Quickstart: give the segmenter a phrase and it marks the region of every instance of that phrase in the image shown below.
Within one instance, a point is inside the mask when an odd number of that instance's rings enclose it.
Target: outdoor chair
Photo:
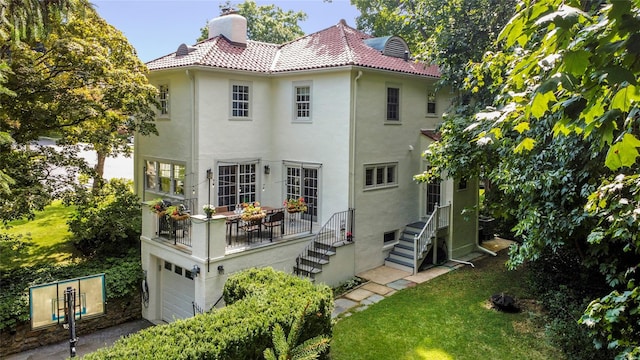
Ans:
[[[219,207],[215,207],[215,213],[228,212],[229,210],[228,211],[228,206],[217,206]]]
[[[273,228],[279,226],[281,230],[280,231],[280,236],[282,236],[284,232],[284,220],[285,216],[283,211],[279,211],[274,213],[268,214],[263,223],[264,227],[269,229],[271,243],[273,239]]]
[[[245,232],[246,233],[248,242],[251,243],[252,238],[257,235],[258,239],[262,236],[262,229],[261,227],[262,219],[259,220],[243,221],[244,225],[242,227]]]

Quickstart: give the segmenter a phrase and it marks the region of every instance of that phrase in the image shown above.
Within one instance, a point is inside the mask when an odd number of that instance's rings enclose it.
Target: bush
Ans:
[[[141,230],[141,219],[140,200],[132,191],[132,182],[120,179],[112,179],[99,190],[96,194],[86,193],[81,196],[77,196],[78,202],[76,212],[68,223],[70,231],[74,234],[74,245],[85,255],[105,254],[118,255],[126,253],[129,249],[138,247]]]
[[[13,329],[18,323],[29,321],[29,307],[28,290],[30,286],[38,285],[52,282],[97,274],[105,273],[107,299],[114,299],[134,295],[138,290],[142,277],[142,273],[139,253],[135,250],[129,253],[127,257],[121,258],[106,258],[94,259],[81,263],[61,266],[55,265],[42,265],[20,268],[0,273],[0,331],[7,329]]]
[[[581,263],[575,252],[558,250],[560,252],[552,253],[548,249],[540,259],[529,264],[530,272],[529,284],[532,290],[541,301],[547,312],[547,336],[553,344],[564,352],[568,360],[613,359],[616,353],[606,349],[595,349],[592,339],[588,336],[588,329],[583,325],[578,324],[578,320],[591,300],[598,297],[607,292],[607,287],[603,277],[596,269],[585,268]]]
[[[300,342],[318,335],[332,336],[331,315],[333,307],[331,290],[323,285],[315,285],[308,281],[269,268],[245,270],[230,277],[225,285],[224,295],[227,306],[221,309],[162,326],[149,328],[118,341],[111,347],[86,355],[84,359],[155,359],[159,358],[182,359],[258,359],[263,357],[264,350],[272,346],[271,336],[273,327],[278,322],[287,334],[297,312],[293,309],[302,309],[309,304],[305,314],[305,320]]]

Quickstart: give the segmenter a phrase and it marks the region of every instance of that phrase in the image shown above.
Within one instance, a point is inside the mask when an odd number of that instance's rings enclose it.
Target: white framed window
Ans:
[[[294,83],[294,121],[311,121],[311,82],[301,82],[299,83]]]
[[[249,119],[251,115],[251,87],[249,83],[243,82],[231,83],[231,118],[238,118]]]
[[[233,206],[244,202],[248,203],[258,201],[256,192],[257,186],[257,178],[258,160],[251,160],[253,161],[238,163],[220,163],[218,166],[217,189],[218,187],[218,199],[217,206]]]
[[[436,94],[434,90],[433,89],[429,89],[427,90],[426,101],[426,111],[427,115],[436,115]]]
[[[145,189],[151,191],[173,195],[177,195],[184,196],[185,178],[186,170],[185,165],[168,162],[149,160],[145,160]]]
[[[160,109],[159,107],[160,115],[163,116],[168,116],[169,114],[170,107],[169,100],[169,85],[167,84],[161,84],[158,88],[159,91],[158,96],[158,100],[160,104]]]
[[[397,163],[386,163],[382,164],[375,164],[365,165],[364,174],[364,189],[382,188],[386,187],[397,186]]]
[[[400,88],[396,86],[387,86],[386,91],[386,121],[400,121]]]

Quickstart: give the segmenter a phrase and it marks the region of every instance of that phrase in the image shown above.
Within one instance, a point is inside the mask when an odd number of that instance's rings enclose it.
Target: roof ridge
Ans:
[[[348,39],[345,29],[345,27],[349,27],[344,19],[342,19],[334,26],[338,27],[339,30],[341,34],[341,38],[343,41],[347,50],[348,63],[352,65],[355,61],[354,51]]]

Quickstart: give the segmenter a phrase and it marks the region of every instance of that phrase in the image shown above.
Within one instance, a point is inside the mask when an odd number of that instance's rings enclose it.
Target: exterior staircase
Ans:
[[[420,234],[425,227],[427,223],[419,221],[407,225],[400,236],[398,242],[394,247],[385,260],[385,265],[394,268],[412,273],[414,273],[414,259],[415,237],[420,235]],[[433,241],[433,237],[430,238],[430,243],[424,253],[427,253],[431,248],[431,244]]]
[[[420,221],[408,224],[401,235],[398,242],[385,260],[385,265],[415,274],[418,270],[425,259],[425,255],[432,249],[438,230],[449,227],[449,222],[451,206],[447,205],[439,207],[436,203],[434,210],[424,222]],[[437,251],[433,251],[435,265],[437,257]]]
[[[319,231],[296,259],[296,265],[292,268],[295,275],[311,278],[312,281],[321,272],[324,267],[329,265],[331,257],[336,254],[336,244],[353,241],[353,232],[354,226],[353,222],[354,216],[354,208],[346,211],[335,213]]]

